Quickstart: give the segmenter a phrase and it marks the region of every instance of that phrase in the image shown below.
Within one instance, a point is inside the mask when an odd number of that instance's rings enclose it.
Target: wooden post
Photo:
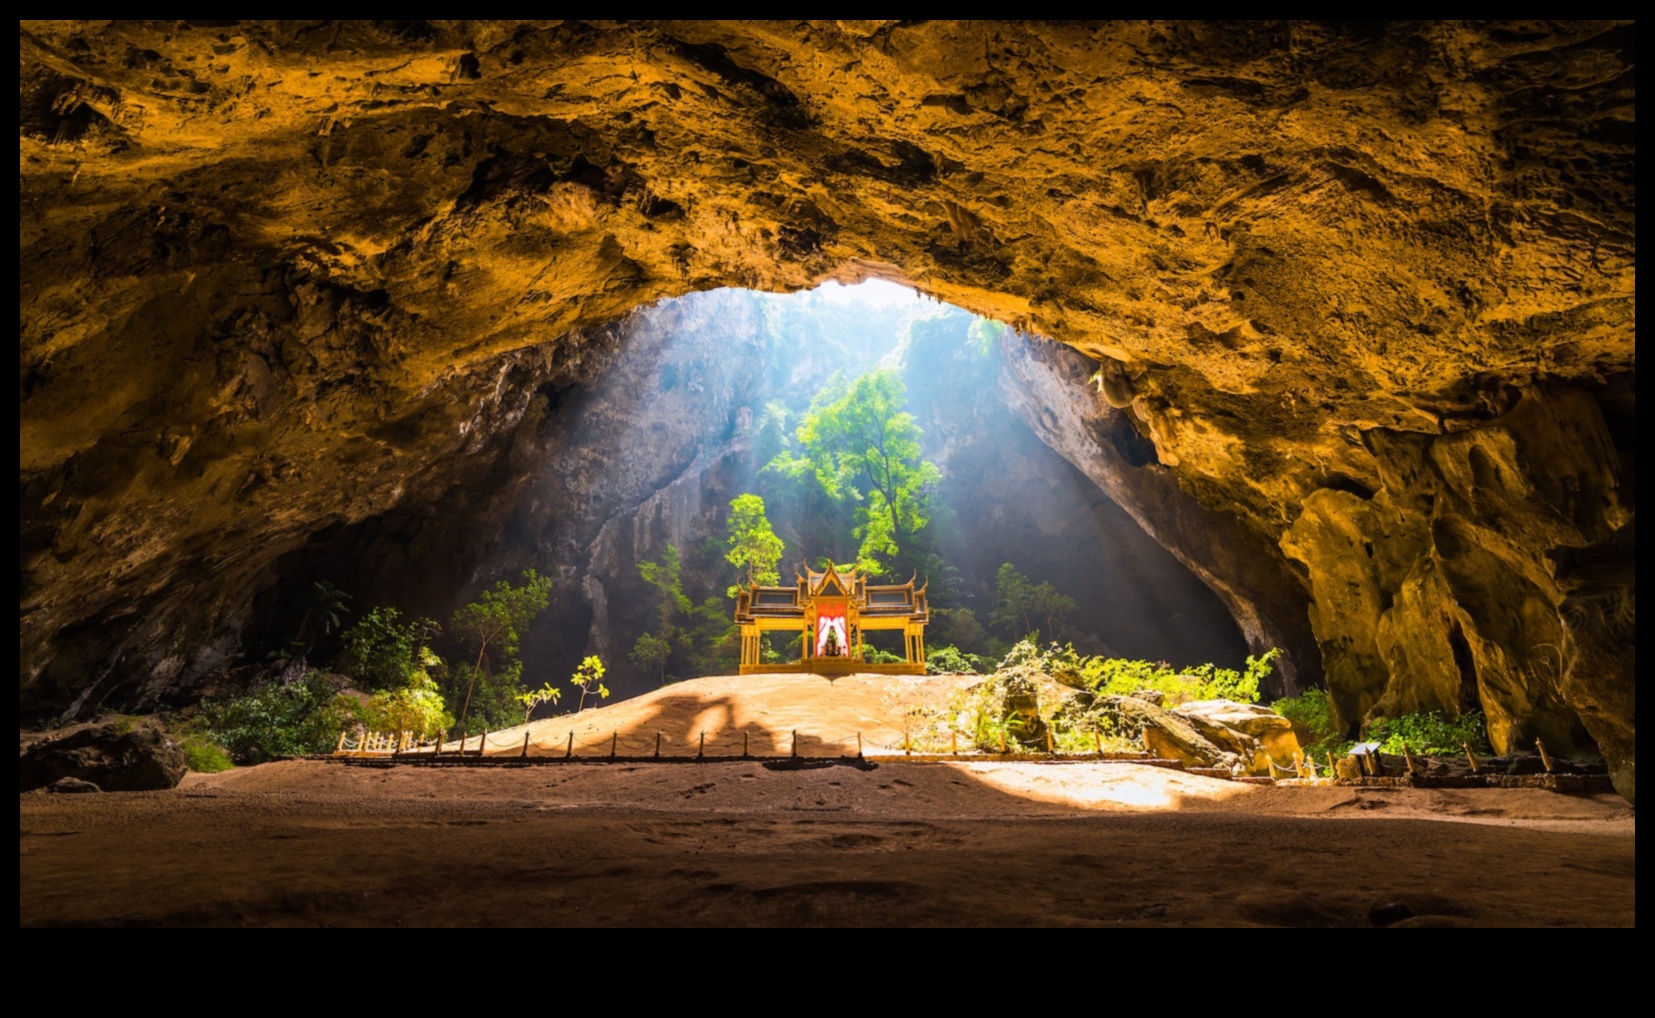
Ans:
[[[858,759],[863,759],[863,745],[862,734],[859,730],[857,733],[857,755]]]
[[[1096,753],[1100,757],[1104,754],[1101,745],[1101,735],[1098,731],[1094,729],[1093,734]]]
[[[908,722],[905,717],[904,728],[904,741],[903,746],[905,755],[911,755],[912,751]]]
[[[486,740],[488,736],[488,730],[485,728],[481,733],[477,752],[477,756],[481,758],[485,755],[486,745]]]
[[[1403,752],[1408,772],[1412,776],[1418,776],[1418,770],[1414,756],[1411,752],[1411,748],[1404,742],[1403,747]]]
[[[798,740],[797,729],[792,729],[792,739],[791,756],[796,758],[798,755]]]
[[[1053,739],[1050,725],[1047,725],[1045,732],[1046,752],[1053,755],[1054,749]]]
[[[1333,777],[1337,776],[1337,772],[1334,763],[1333,757],[1329,749],[1326,754],[1329,776]]]
[[[1002,729],[999,734],[999,753],[1003,755],[1007,752],[1007,744],[1004,730]]]
[[[1468,742],[1462,742],[1462,747],[1468,759],[1472,773],[1479,773],[1479,767],[1477,759]]]
[[[745,729],[743,731],[743,751],[742,756],[745,760],[749,755],[749,731]]]
[[[654,757],[659,758],[661,754],[661,749],[662,733],[658,730],[655,737]]]
[[[520,756],[527,758],[530,742],[530,733],[525,730],[524,740]]]
[[[1302,752],[1296,751],[1293,758],[1295,774],[1301,779],[1305,779],[1305,758]]]
[[[566,759],[572,758],[572,753],[574,738],[572,729],[568,734],[566,746]]]
[[[1544,766],[1547,773],[1552,773],[1554,770],[1553,762],[1543,741],[1537,737],[1535,744]]]
[[[610,759],[615,759],[617,755],[618,737],[618,731],[612,731],[612,738]]]
[[[950,730],[951,744],[951,755],[958,755],[958,745],[957,732]]]
[[[345,739],[345,734],[344,730],[341,730],[336,743],[335,754],[339,753],[343,751]]]
[[[704,730],[699,733],[699,740],[697,758],[700,759],[704,759],[705,738],[705,734]]]

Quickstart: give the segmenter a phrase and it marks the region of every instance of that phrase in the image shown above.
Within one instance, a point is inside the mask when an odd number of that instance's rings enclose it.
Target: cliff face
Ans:
[[[1635,512],[1635,27],[1626,24],[1074,25],[920,23],[26,23],[20,26],[20,667],[23,705],[83,705],[196,673],[226,656],[281,557],[321,533],[457,491],[559,386],[589,370],[602,327],[643,302],[719,285],[794,290],[825,278],[882,275],[1061,342],[1102,363],[1095,394],[1149,440],[1158,478],[1233,523],[1272,568],[1297,575],[1331,688],[1347,722],[1378,706],[1484,705],[1499,749],[1542,735],[1560,749],[1601,745],[1629,795],[1634,787],[1632,520]],[[1258,631],[1299,627],[1260,601]]]

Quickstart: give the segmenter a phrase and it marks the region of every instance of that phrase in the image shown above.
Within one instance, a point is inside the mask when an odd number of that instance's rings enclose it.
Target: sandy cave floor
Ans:
[[[20,796],[20,924],[25,925],[734,925],[1169,925],[1371,926],[1376,906],[1405,905],[1408,925],[1635,925],[1635,811],[1617,796],[1568,796],[1538,789],[1398,790],[1256,787],[1130,763],[922,763],[875,756],[871,769],[829,764],[789,770],[755,761],[647,764],[584,762],[487,769],[365,768],[293,760],[189,778],[172,792]],[[942,680],[852,683],[798,676],[733,695],[727,680],[698,680],[581,716],[578,735],[689,736],[713,702],[733,720],[789,734],[795,724],[829,731],[847,719],[889,736],[899,725],[888,710],[949,689]],[[536,723],[531,743],[566,741],[572,718]],[[770,691],[786,693],[786,710],[766,708]],[[522,747],[522,729],[501,737]]]

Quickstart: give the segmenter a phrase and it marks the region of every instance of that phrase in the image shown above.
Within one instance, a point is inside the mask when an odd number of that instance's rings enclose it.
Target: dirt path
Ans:
[[[754,763],[540,766],[501,770],[367,769],[295,761],[191,778],[171,793],[20,796],[20,922],[24,925],[1205,925],[1362,926],[1410,912],[1409,924],[1536,925],[1635,925],[1635,813],[1615,796],[1576,798],[1537,790],[1395,791],[1259,788],[1127,764],[918,764],[886,759],[867,771],[841,765],[782,771]]]

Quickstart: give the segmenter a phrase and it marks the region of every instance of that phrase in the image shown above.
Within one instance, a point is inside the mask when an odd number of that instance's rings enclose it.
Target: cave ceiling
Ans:
[[[20,663],[24,702],[65,703],[141,674],[153,682],[212,664],[207,634],[232,630],[275,557],[330,523],[362,519],[458,483],[464,459],[516,424],[537,384],[581,376],[591,333],[643,303],[722,285],[780,291],[877,275],[1071,346],[1102,364],[1089,397],[1129,416],[1185,494],[1242,525],[1296,570],[1346,715],[1481,696],[1502,733],[1609,731],[1627,703],[1570,675],[1585,646],[1564,602],[1580,589],[1557,565],[1558,549],[1595,549],[1630,527],[1634,490],[1617,423],[1631,413],[1635,359],[1635,26],[1629,23],[425,22],[38,22],[20,22]],[[1541,641],[1559,648],[1547,679],[1529,659]]]

